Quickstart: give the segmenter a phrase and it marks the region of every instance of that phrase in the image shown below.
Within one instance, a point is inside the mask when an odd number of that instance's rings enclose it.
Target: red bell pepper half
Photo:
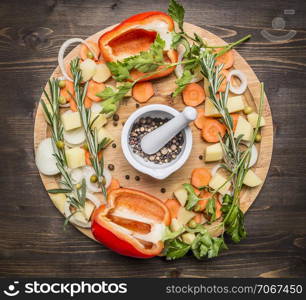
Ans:
[[[171,220],[169,211],[165,204],[158,199],[150,195],[140,191],[124,188],[120,188],[108,193],[107,205],[103,205],[96,210],[93,217],[92,228],[92,233],[97,240],[114,251],[122,255],[138,258],[150,258],[160,254],[164,246],[162,241],[162,237],[165,227],[169,225]]]
[[[151,12],[141,13],[133,16],[127,19],[109,31],[105,32],[100,38],[98,44],[105,61],[109,62],[116,61],[120,61],[127,57],[139,54],[142,51],[147,51],[155,39],[158,33],[162,33],[166,35],[171,33],[174,29],[174,22],[170,16],[162,12],[153,11]],[[173,63],[177,62],[178,56],[176,51],[168,47],[165,53],[165,56],[169,63]],[[144,79],[142,81],[163,77],[168,75],[173,71],[175,67],[166,69],[165,68],[160,72]],[[133,80],[145,74],[135,70],[131,73]]]

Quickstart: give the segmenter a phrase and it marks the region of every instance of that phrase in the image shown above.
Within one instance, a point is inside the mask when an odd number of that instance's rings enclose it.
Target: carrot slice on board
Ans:
[[[88,97],[86,96],[84,100],[84,104],[85,108],[89,109],[92,105],[92,100]]]
[[[107,189],[107,193],[110,193],[112,191],[120,188],[120,184],[118,180],[114,178],[112,178],[111,182]]]
[[[74,99],[71,99],[70,102],[70,108],[73,112],[77,112],[77,107],[76,103]]]
[[[92,166],[92,164],[90,158],[91,156],[89,151],[87,150],[85,150],[85,161],[86,165]],[[102,152],[101,150],[98,154],[98,157],[100,161],[102,158]]]
[[[202,129],[202,136],[204,140],[211,143],[215,143],[219,141],[219,133],[222,138],[225,135],[226,129],[224,125],[218,121],[214,119],[207,119]]]
[[[223,78],[222,82],[218,90],[218,92],[225,92],[227,84],[227,79],[229,72],[228,70],[223,69],[219,74],[220,77],[221,75],[221,79]]]
[[[223,69],[228,69],[232,67],[234,63],[234,55],[232,50],[231,50],[221,55],[216,58],[216,65],[224,64],[223,65]],[[221,51],[222,49],[223,48],[218,48],[213,52],[217,53]]]
[[[91,53],[96,55],[96,57],[99,57],[100,51],[100,50],[97,43],[90,41],[85,41],[92,47],[89,47],[93,49],[88,49],[88,47],[84,44],[81,45],[80,54],[81,59],[84,60],[91,57],[88,57],[88,53]]]
[[[191,179],[191,183],[194,187],[199,188],[205,186],[207,186],[212,177],[210,172],[209,169],[205,168],[197,168],[192,171]]]
[[[204,102],[205,98],[205,92],[204,90],[199,84],[195,83],[189,83],[184,89],[182,93],[183,97],[183,101],[185,104],[186,105],[194,107]]]
[[[60,89],[60,96],[64,97],[68,103],[69,102],[70,102],[72,98],[73,100],[74,90],[74,83],[68,80],[65,80],[65,87]]]
[[[216,219],[220,218],[222,214],[221,207],[222,209],[222,206],[219,200],[217,200],[215,201],[216,215]]]
[[[105,89],[105,87],[104,83],[98,83],[92,80],[90,80],[87,87],[87,97],[89,97],[92,101],[97,102],[101,101],[102,99],[95,95],[101,92]]]
[[[198,224],[202,224],[204,221],[204,217],[202,213],[196,213],[196,215],[191,219],[193,220]]]
[[[199,207],[200,208],[199,211],[204,211],[208,202],[208,200],[211,196],[211,193],[206,191],[202,191],[200,195],[201,200],[198,201],[197,204]]]
[[[231,114],[230,114],[232,118],[233,122],[233,131],[235,131],[237,125],[238,119],[240,115],[236,113],[234,114],[235,113]]]
[[[167,200],[166,200],[165,204],[168,208],[170,213],[171,218],[177,218],[179,210],[181,206],[179,202],[175,199],[169,199]]]
[[[205,112],[203,108],[199,108],[197,109],[198,113],[196,120],[194,122],[195,126],[199,129],[202,129],[207,118],[206,118],[204,114]]]
[[[153,84],[151,82],[147,81],[145,82],[140,82],[135,84],[132,90],[132,94],[135,100],[141,103],[147,102],[154,94]]]

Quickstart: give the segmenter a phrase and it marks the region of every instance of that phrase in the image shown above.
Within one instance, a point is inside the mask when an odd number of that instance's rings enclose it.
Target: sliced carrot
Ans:
[[[167,200],[166,200],[165,204],[168,208],[170,213],[171,218],[177,218],[179,210],[181,206],[179,202],[175,199],[169,199]]]
[[[141,103],[147,102],[154,94],[153,84],[149,81],[144,81],[146,82],[140,82],[134,85],[133,89],[132,90],[132,94],[136,101],[140,102]]]
[[[204,211],[208,202],[208,200],[211,196],[211,193],[206,191],[202,191],[200,195],[201,200],[198,201],[197,204],[199,207],[199,211]]]
[[[218,121],[214,119],[208,119],[210,120],[206,120],[202,129],[202,136],[204,140],[211,143],[215,143],[219,141],[219,133],[222,138],[225,135],[226,129],[224,125]]]
[[[90,108],[92,105],[92,100],[88,97],[86,96],[84,100],[84,104],[85,108]]]
[[[193,217],[192,221],[193,220],[198,224],[202,224],[204,221],[204,217],[202,213],[195,213],[197,214]]]
[[[220,200],[216,200],[215,202],[216,214],[216,219],[220,218],[222,214],[221,207],[222,209],[222,204],[218,201]]]
[[[70,102],[70,109],[75,112],[77,111],[77,107],[76,103],[74,99],[71,99]]]
[[[237,125],[238,119],[240,115],[236,113],[237,114],[232,113],[234,114],[230,114],[232,118],[233,122],[233,130],[235,131]]]
[[[228,69],[232,67],[234,63],[234,55],[232,50],[231,50],[221,55],[216,58],[216,65],[224,64],[223,65],[223,69]],[[213,51],[217,53],[219,52],[223,49],[222,48],[218,48]]]
[[[85,41],[92,47],[89,47],[93,49],[88,49],[88,47],[84,44],[81,45],[80,54],[81,59],[84,60],[88,58],[88,54],[90,51],[93,55],[96,54],[96,57],[99,57],[100,51],[98,44],[92,41]]]
[[[85,161],[86,165],[92,166],[92,164],[90,158],[91,156],[89,151],[87,150],[85,150]],[[101,150],[98,154],[98,157],[100,161],[102,158],[102,152]]]
[[[224,69],[219,73],[219,77],[220,75],[222,80],[223,79],[221,84],[218,90],[218,92],[225,92],[227,84],[227,78],[229,73],[230,72]]]
[[[194,122],[195,126],[199,129],[202,129],[204,125],[205,120],[207,119],[204,114],[205,112],[203,108],[199,108],[197,109],[198,113],[196,120]]]
[[[200,190],[194,187],[194,191],[197,196],[200,196],[201,192]]]
[[[95,95],[101,92],[105,89],[105,87],[104,83],[98,83],[92,80],[90,80],[88,84],[87,91],[87,97],[89,97],[92,101],[97,102],[101,101],[102,99]]]
[[[194,107],[204,102],[205,98],[205,92],[203,88],[198,84],[196,83],[189,83],[184,89],[182,93],[183,96],[183,100],[185,104],[186,105]]]
[[[208,185],[209,182],[212,176],[211,175],[210,171],[206,168],[197,168],[192,171],[191,179],[191,183],[194,187],[199,188]]]
[[[111,182],[107,189],[107,193],[110,193],[112,191],[120,188],[120,184],[118,180],[114,178],[112,178]]]
[[[70,80],[65,80],[65,87],[60,89],[60,96],[61,96],[65,98],[67,102],[69,102],[73,99],[74,91],[74,86],[73,82],[69,81]]]

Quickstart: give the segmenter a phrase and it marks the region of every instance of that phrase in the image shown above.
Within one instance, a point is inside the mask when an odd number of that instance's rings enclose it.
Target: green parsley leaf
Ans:
[[[129,71],[129,70],[125,63],[119,61],[117,62],[107,62],[107,65],[111,72],[113,77],[116,81],[122,81],[128,79],[130,74]]]
[[[166,257],[167,260],[172,260],[184,257],[188,252],[189,251],[191,246],[181,241],[177,238],[178,239],[171,240],[166,242],[165,244],[164,253]]]
[[[168,9],[168,13],[171,17],[178,25],[181,31],[183,31],[183,26],[185,10],[184,10],[183,6],[174,0],[170,0]]]
[[[192,185],[190,184],[183,184],[184,189],[187,191],[188,195],[187,202],[185,206],[185,207],[187,210],[191,210],[197,203],[199,200],[198,196],[196,194]]]
[[[184,89],[187,84],[191,81],[193,77],[190,71],[188,70],[184,70],[184,72],[181,78],[177,79],[175,83],[177,84],[177,87],[172,96],[175,97],[179,95]]]
[[[210,216],[211,217],[210,221],[214,221],[216,218],[216,210],[215,201],[217,201],[213,198],[209,198],[206,206],[205,209],[206,214]]]

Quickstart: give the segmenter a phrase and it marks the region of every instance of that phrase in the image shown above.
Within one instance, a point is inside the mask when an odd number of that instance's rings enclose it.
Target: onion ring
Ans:
[[[65,52],[68,47],[72,44],[77,43],[81,43],[85,44],[94,55],[95,60],[99,59],[98,58],[95,53],[91,45],[84,40],[80,38],[72,38],[65,41],[60,48],[59,52],[58,53],[58,63],[61,71],[65,80],[73,81],[73,79],[69,77],[67,73],[65,68],[64,57]]]

